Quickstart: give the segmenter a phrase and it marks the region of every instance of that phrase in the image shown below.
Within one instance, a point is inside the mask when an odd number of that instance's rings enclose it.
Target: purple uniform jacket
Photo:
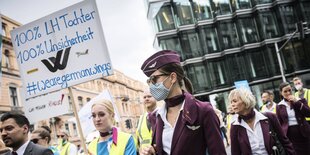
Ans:
[[[233,125],[232,123],[231,128],[231,151],[232,155],[250,155],[253,153],[252,152],[249,140],[246,129],[243,127],[239,125]],[[271,113],[265,113],[266,117],[268,117],[273,126],[272,126],[275,132],[277,133],[279,141],[280,141],[287,153],[287,155],[294,155],[296,154],[292,144],[286,136],[281,128],[280,124],[275,114]],[[269,133],[270,132],[268,119],[265,120],[261,120],[260,123],[262,129],[265,148],[269,155],[274,154],[272,148],[273,145],[274,147],[275,142]]]
[[[219,124],[219,120],[213,109],[211,104],[202,102],[197,100],[190,94],[185,92],[185,101],[183,111],[181,111],[179,118],[177,121],[173,135],[170,155],[206,155],[207,150],[210,155],[226,155],[225,148],[221,136]],[[156,144],[156,150],[158,155],[164,155],[162,137],[164,123],[159,115],[153,113],[150,117],[150,121],[152,125],[153,133],[153,139],[152,144]]]
[[[293,108],[295,112],[295,116],[297,120],[298,124],[300,128],[301,134],[305,137],[310,137],[310,125],[305,119],[305,117],[310,117],[310,109],[308,105],[307,106],[307,101],[304,99],[302,99],[294,103],[292,108]],[[285,134],[287,134],[288,128],[288,114],[285,105],[277,105],[277,109],[276,113],[280,122],[282,128]]]

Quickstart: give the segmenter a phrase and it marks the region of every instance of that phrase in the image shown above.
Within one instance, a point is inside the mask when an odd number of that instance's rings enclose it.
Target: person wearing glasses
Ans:
[[[141,68],[145,75],[149,78],[147,82],[150,88],[150,92],[157,101],[164,100],[165,104],[149,117],[152,125],[153,135],[152,145],[144,146],[139,154],[143,155],[154,154],[163,155],[167,154],[172,155],[206,155],[207,153],[211,155],[226,155],[224,144],[222,140],[219,120],[210,103],[199,101],[192,95],[193,89],[191,83],[187,77],[186,77],[180,61],[180,56],[174,51],[168,50],[164,50],[156,53],[149,57],[143,64]]]
[[[88,146],[88,153],[92,155],[135,155],[137,154],[135,145],[133,137],[129,134],[121,131],[115,127],[113,126],[115,121],[114,117],[115,115],[114,109],[112,104],[110,101],[103,99],[95,100],[91,108],[91,114],[93,122],[95,127],[98,131],[100,135],[99,137],[91,141],[89,145]]]
[[[68,132],[64,130],[61,130],[57,135],[58,140],[58,144],[57,148],[60,152],[61,155],[77,155],[77,148],[75,144],[69,142],[69,139],[68,141],[69,136]]]
[[[310,116],[310,109],[308,105],[306,100],[304,98],[300,99],[300,98],[294,96],[292,92],[292,88],[288,82],[282,82],[279,87],[280,93],[283,98],[283,99],[278,105],[276,113],[277,115],[283,130],[292,143],[298,155],[303,155],[310,154],[310,126],[307,122],[305,118]]]
[[[54,154],[55,155],[60,155],[60,154],[57,148],[49,145],[49,144],[51,140],[51,131],[49,127],[47,126],[41,126],[41,127],[33,131],[31,135],[31,141],[36,144],[38,144],[42,146],[48,147]]]

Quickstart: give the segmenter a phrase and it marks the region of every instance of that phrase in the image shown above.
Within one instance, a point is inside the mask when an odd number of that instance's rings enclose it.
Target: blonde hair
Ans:
[[[104,99],[100,99],[95,101],[94,102],[91,108],[92,108],[96,105],[102,105],[103,106],[107,109],[110,114],[114,114],[114,108],[111,101]]]
[[[245,105],[247,109],[254,108],[256,103],[255,97],[249,89],[243,88],[237,88],[239,89],[235,89],[231,91],[228,97],[229,101],[230,104],[234,96],[238,96]]]
[[[294,77],[293,80],[294,81],[300,80],[301,82],[301,78],[297,77]]]

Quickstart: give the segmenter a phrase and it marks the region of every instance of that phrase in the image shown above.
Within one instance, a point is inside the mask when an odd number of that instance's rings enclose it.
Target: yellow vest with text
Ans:
[[[310,91],[309,93],[310,90],[306,89],[303,90],[305,90],[304,93],[304,97],[307,101],[308,103],[309,108],[310,106]],[[299,92],[295,92],[295,97],[299,98]],[[310,117],[306,117],[306,121],[310,121]]]
[[[69,142],[67,142],[63,147],[62,144],[58,145],[57,148],[60,152],[60,155],[69,155],[68,151],[71,149],[69,148],[71,143]]]
[[[117,134],[117,144],[115,145],[113,141],[110,149],[109,152],[110,155],[124,155],[126,147],[127,144],[129,140],[131,135],[123,132],[118,131]],[[97,138],[90,142],[90,144],[88,146],[88,150],[90,155],[98,155],[97,153],[97,149],[99,138]]]
[[[148,122],[147,118],[148,114],[147,112],[145,113],[140,117],[137,130],[136,129],[136,134],[138,138],[137,140],[138,140],[139,147],[147,145],[151,145],[152,139],[152,132],[151,128],[150,131],[147,126],[147,120]]]
[[[267,110],[267,106],[265,105],[263,105],[261,109],[261,112],[266,112]],[[272,112],[273,113],[275,114],[276,112],[276,107],[275,107]],[[273,104],[275,104],[274,102]],[[268,109],[268,111],[269,111],[269,110]]]

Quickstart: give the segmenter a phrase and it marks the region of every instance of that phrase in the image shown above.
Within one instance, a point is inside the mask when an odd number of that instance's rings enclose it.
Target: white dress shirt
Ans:
[[[252,155],[267,155],[268,153],[265,147],[264,140],[264,138],[262,130],[260,123],[260,120],[264,120],[269,119],[261,113],[254,109],[255,113],[255,115],[254,126],[253,131],[247,123],[243,120],[239,123],[238,119],[234,121],[233,125],[239,125],[245,128],[246,129],[250,145],[252,151]]]
[[[18,150],[16,150],[16,153],[19,155],[23,155],[30,141],[29,140],[25,142],[27,143],[24,143],[20,148],[19,146]]]
[[[164,123],[163,132],[162,136],[163,150],[169,155],[171,154],[171,148],[173,135],[175,127],[176,126],[172,127],[172,126],[168,121],[166,117],[167,113],[166,105],[164,104],[158,111],[158,113],[163,121]],[[180,113],[183,109],[184,107],[184,102],[186,101],[183,101],[182,105],[177,118],[176,119],[176,124],[179,117]]]
[[[295,112],[293,108],[291,110],[291,108],[288,103],[284,100],[283,100],[277,105],[284,105],[286,106],[286,110],[288,115],[288,125],[291,126],[298,125],[297,118],[296,120]]]

